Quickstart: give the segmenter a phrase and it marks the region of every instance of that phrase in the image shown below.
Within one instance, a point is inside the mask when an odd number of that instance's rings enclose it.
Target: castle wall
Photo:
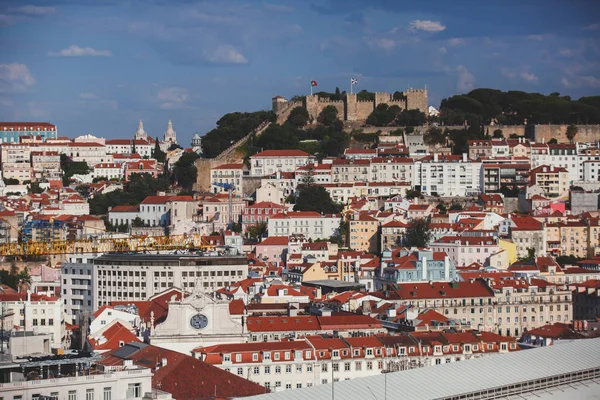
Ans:
[[[360,120],[362,121],[366,120],[373,111],[374,111],[375,107],[375,103],[371,101],[357,101],[356,106],[356,120]]]
[[[529,137],[537,142],[541,142],[543,140],[546,142],[554,138],[559,142],[568,142],[566,136],[566,132],[568,125],[535,125],[530,134]],[[600,125],[576,125],[578,129],[578,133],[575,137],[574,141],[579,142],[591,142],[600,140]]]
[[[331,101],[319,100],[318,107],[318,112],[317,116],[328,106],[333,106],[337,109],[338,113],[338,119],[343,120],[345,116],[345,105],[344,101],[341,100],[337,101]],[[316,121],[316,116],[315,119]]]

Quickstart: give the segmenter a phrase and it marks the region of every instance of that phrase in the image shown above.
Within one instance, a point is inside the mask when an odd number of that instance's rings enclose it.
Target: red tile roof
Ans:
[[[257,384],[238,376],[222,370],[193,357],[170,350],[149,345],[131,354],[126,358],[133,360],[134,364],[152,369],[153,374],[151,387],[170,393],[174,399],[181,400],[212,399],[225,399],[235,397],[244,397],[268,393],[267,389]],[[109,364],[115,364],[115,359],[120,360],[112,354],[106,356],[103,362]],[[156,368],[157,359],[160,363],[163,358],[167,360],[166,365]]]

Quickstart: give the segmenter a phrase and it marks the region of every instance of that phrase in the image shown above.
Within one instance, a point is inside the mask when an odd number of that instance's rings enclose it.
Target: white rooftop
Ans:
[[[417,400],[443,399],[522,383],[575,372],[595,369],[595,381],[587,380],[585,385],[563,381],[556,383],[554,388],[535,390],[524,388],[517,398],[571,399],[575,398],[600,399],[600,392],[596,391],[600,375],[600,338],[581,340],[540,348],[490,356],[458,362],[339,382],[335,383],[334,399],[394,399],[398,398]],[[290,390],[251,397],[257,400],[299,400],[303,399],[318,400],[332,400],[332,390],[331,383],[302,389]],[[485,398],[497,398],[508,399],[517,397],[494,396]]]

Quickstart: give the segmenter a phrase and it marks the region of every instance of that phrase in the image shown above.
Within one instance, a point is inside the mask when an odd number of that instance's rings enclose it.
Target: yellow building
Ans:
[[[378,252],[378,232],[379,224],[378,220],[364,213],[353,214],[352,218],[349,222],[350,248],[356,251],[374,252],[372,253]]]
[[[513,241],[500,239],[498,242],[498,245],[500,249],[505,251],[506,253],[506,259],[509,265],[517,261],[517,247],[515,243]]]
[[[568,222],[566,223],[558,224],[559,228],[560,242],[561,255],[566,256],[574,256],[580,258],[584,258],[588,256],[588,238],[589,230],[588,226],[581,222]]]

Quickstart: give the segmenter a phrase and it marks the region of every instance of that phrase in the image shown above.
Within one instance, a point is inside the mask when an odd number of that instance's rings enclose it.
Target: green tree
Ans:
[[[450,206],[449,210],[454,211],[458,211],[463,210],[463,206],[459,203],[455,201],[453,201]]]
[[[326,126],[331,126],[335,123],[334,122],[338,121],[338,111],[336,107],[332,105],[329,105],[324,108],[321,112],[317,118],[317,122]]]
[[[159,141],[157,136],[155,140],[155,145],[154,149],[152,153],[152,157],[157,160],[157,161],[162,163],[165,161],[166,153],[161,150]]]
[[[43,192],[45,190],[40,187],[39,182],[34,182],[30,184],[28,192],[31,193],[38,194]]]
[[[341,207],[332,200],[328,191],[322,186],[312,185],[310,186],[305,186],[299,189],[294,207],[294,211],[313,211],[326,214],[332,214],[340,212]]]
[[[13,277],[17,277],[19,272],[19,269],[17,265],[16,260],[12,260],[10,264],[9,275]]]
[[[132,148],[131,153],[133,154],[137,153],[135,140],[135,136],[132,141]]]
[[[171,180],[176,183],[180,186],[185,189],[191,189],[196,182],[197,178],[197,169],[195,165],[195,160],[199,158],[198,154],[194,152],[185,152],[174,165]]]
[[[18,291],[20,292],[25,291],[29,288],[30,288],[32,281],[32,279],[29,273],[29,269],[27,267],[22,270],[21,270],[17,276],[18,287]]]
[[[414,219],[410,221],[410,222],[408,227],[406,231],[406,236],[405,241],[407,247],[415,247],[422,248],[427,247],[430,241],[432,236],[429,225],[428,221],[425,219]]]
[[[446,143],[446,137],[443,132],[441,128],[432,126],[427,131],[423,138],[425,144],[430,145],[441,145]]]
[[[144,221],[139,217],[135,217],[137,218],[133,219],[131,223],[132,227],[144,227],[145,225]]]
[[[252,225],[247,228],[247,233],[249,238],[257,239],[261,238],[267,231],[267,226],[266,222],[259,222],[256,224]]]
[[[298,128],[304,127],[308,122],[310,117],[306,108],[304,107],[295,107],[290,113],[288,117],[287,121],[293,125]]]
[[[500,129],[495,129],[493,133],[493,138],[498,139],[502,139],[504,138],[503,131]]]
[[[578,133],[578,128],[576,125],[572,124],[567,127],[566,134],[567,139],[568,139],[572,144],[574,139]]]
[[[555,138],[550,139],[547,143],[548,144],[557,144],[558,142],[559,141]]]
[[[447,212],[447,208],[445,203],[443,202],[439,202],[436,207],[441,214],[446,214]]]

